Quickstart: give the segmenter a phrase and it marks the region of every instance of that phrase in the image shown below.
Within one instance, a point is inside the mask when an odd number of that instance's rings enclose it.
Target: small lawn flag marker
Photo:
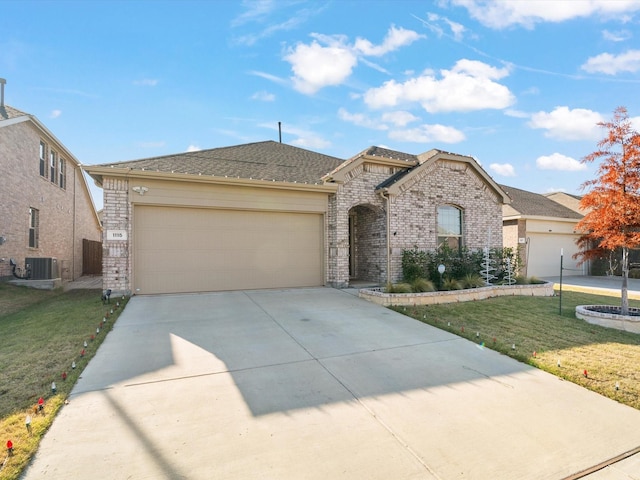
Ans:
[[[39,412],[43,412],[44,408],[44,401],[43,397],[40,397],[38,401],[38,410]]]
[[[618,391],[620,386],[618,381],[617,383],[616,381],[615,386],[615,390]]]
[[[585,369],[584,368],[583,374],[585,378],[588,378],[588,371]]]
[[[561,367],[561,362],[559,358],[557,361],[557,366],[560,367]]]
[[[87,348],[88,345],[86,339],[83,344],[84,348]]]
[[[31,433],[31,422],[32,420],[30,415],[27,415],[25,421],[25,425],[30,435]]]
[[[86,352],[85,351],[85,349],[82,349],[80,353],[81,357],[85,357],[84,356]]]
[[[6,447],[7,445],[7,452],[10,457],[13,453],[13,444],[11,440],[9,439],[7,442]]]
[[[74,360],[72,363],[72,369],[75,369],[76,368],[76,364]]]
[[[57,393],[57,387],[55,382],[56,381],[52,382],[51,387],[52,393],[55,394]]]
[[[512,350],[516,350],[516,346],[514,342],[512,345]]]
[[[65,381],[67,377],[67,373],[66,372],[62,372],[62,380]]]

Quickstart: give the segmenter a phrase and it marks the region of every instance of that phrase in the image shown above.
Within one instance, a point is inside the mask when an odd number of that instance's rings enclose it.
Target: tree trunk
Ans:
[[[622,248],[622,276],[621,299],[621,315],[628,315],[629,311],[628,288],[629,261],[628,249],[626,246]]]

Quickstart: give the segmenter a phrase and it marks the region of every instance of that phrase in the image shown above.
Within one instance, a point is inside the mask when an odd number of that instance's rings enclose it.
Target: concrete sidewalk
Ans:
[[[398,479],[559,480],[640,446],[640,412],[448,333],[332,288],[133,297],[74,389],[68,406],[64,407],[46,435],[25,479],[57,478],[132,479]],[[637,478],[637,468],[617,476],[596,479]],[[629,459],[630,469],[638,466],[638,455]]]

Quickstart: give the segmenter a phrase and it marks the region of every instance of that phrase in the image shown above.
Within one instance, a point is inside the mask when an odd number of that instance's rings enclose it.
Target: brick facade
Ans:
[[[53,257],[57,259],[59,277],[66,282],[82,276],[82,239],[101,241],[100,227],[83,174],[73,158],[57,140],[50,137],[30,119],[0,126],[0,176],[3,180],[3,186],[0,190],[0,203],[2,210],[0,217],[0,236],[6,237],[6,242],[0,246],[0,279],[12,279],[9,259],[13,258],[21,268],[28,257]],[[49,151],[53,151],[65,160],[64,189],[60,185],[59,172],[56,165],[56,177],[53,183],[50,178]],[[37,234],[38,242],[37,247],[29,247],[29,208],[37,210],[38,223]],[[40,141],[45,143],[46,155],[45,176],[40,175]]]
[[[406,159],[378,157],[354,157],[326,176],[325,185],[335,185],[335,193],[327,193],[325,220],[325,283],[336,288],[347,287],[352,280],[363,280],[382,284],[388,281],[396,282],[402,278],[401,260],[403,250],[416,247],[425,250],[435,250],[437,243],[437,211],[439,206],[452,205],[462,210],[463,226],[463,244],[473,250],[487,247],[502,247],[502,214],[503,192],[471,158],[445,154],[437,157],[431,152],[424,158],[410,156]],[[125,176],[106,176],[102,177],[104,193],[104,206],[103,274],[105,287],[117,293],[131,294],[134,271],[133,209],[129,183]],[[128,240],[108,240],[109,230],[126,231]],[[235,200],[240,209],[247,208],[243,197]],[[224,204],[228,208],[234,208],[236,204]]]
[[[435,250],[437,243],[437,208],[443,205],[454,205],[463,211],[463,244],[473,250],[488,246],[502,248],[502,200],[469,163],[446,160],[439,160],[422,166],[416,174],[402,186],[398,194],[390,195],[388,202],[375,188],[398,171],[397,167],[365,163],[353,169],[330,201],[329,215],[334,226],[329,231],[329,284],[336,287],[345,287],[349,281],[349,254],[355,254],[359,268],[356,278],[381,283],[387,281],[386,235],[387,207],[390,212],[389,219],[390,281],[397,282],[402,278],[402,251],[416,247],[425,250]],[[356,223],[354,239],[355,251],[350,243],[349,224],[349,214]]]
[[[133,267],[130,253],[132,238],[132,218],[133,212],[132,205],[129,200],[129,183],[127,179],[111,178],[105,178],[103,182],[103,193],[104,197],[103,220],[104,235],[103,242],[103,278],[104,288],[112,289],[114,294],[131,295],[131,279]],[[109,240],[107,236],[109,232],[116,230],[123,230],[127,232],[127,240]]]

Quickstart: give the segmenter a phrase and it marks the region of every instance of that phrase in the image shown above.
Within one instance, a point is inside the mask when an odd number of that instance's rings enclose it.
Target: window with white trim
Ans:
[[[58,172],[59,178],[59,187],[63,189],[66,189],[66,163],[65,159],[61,158],[59,160]]]
[[[453,205],[443,205],[438,207],[437,211],[438,231],[437,244],[439,249],[443,244],[454,250],[460,250],[463,245],[463,210]]]
[[[51,150],[50,151],[50,163],[49,161],[50,167],[50,175],[49,177],[52,183],[56,183],[57,179],[56,175],[56,171],[57,155],[55,151]]]
[[[41,176],[46,178],[47,176],[47,164],[46,159],[47,151],[46,144],[42,141],[40,141],[39,150],[39,171]]]
[[[34,208],[29,208],[29,217],[28,246],[31,248],[38,248],[39,240],[39,211]]]

